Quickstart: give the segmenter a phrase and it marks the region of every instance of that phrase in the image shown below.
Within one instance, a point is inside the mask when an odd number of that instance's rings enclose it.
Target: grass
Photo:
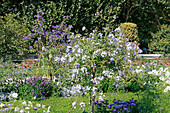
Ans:
[[[123,101],[127,101],[133,98],[135,100],[137,100],[137,108],[141,108],[143,110],[138,113],[170,113],[170,105],[168,104],[170,101],[170,93],[167,93],[163,95],[159,95],[159,97],[154,97],[156,96],[152,94],[154,93],[140,92],[134,93],[130,92],[126,93],[121,92],[123,93],[107,93],[105,94],[105,98],[107,101],[108,99],[110,103],[115,99]],[[40,103],[41,103],[41,105],[51,106],[50,112],[53,113],[81,113],[85,112],[90,113],[90,109],[89,98],[85,96],[81,96],[77,97],[51,97],[44,100],[39,101],[35,101],[33,102]],[[12,103],[14,107],[15,106],[21,107],[22,105],[23,100],[18,100],[14,102],[5,102],[8,103]],[[79,104],[81,103],[79,102],[84,102],[86,105],[85,109],[82,109]],[[77,106],[75,110],[72,106],[73,101],[77,101]],[[41,113],[42,112],[41,110],[39,111],[38,109],[37,113]],[[30,112],[34,112],[36,111],[32,109]],[[140,106],[142,107],[139,107]]]

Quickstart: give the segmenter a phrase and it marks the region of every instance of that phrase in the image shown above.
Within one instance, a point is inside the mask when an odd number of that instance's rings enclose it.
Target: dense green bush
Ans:
[[[170,26],[166,25],[162,25],[162,29],[156,33],[150,33],[152,34],[152,38],[151,43],[149,47],[150,51],[154,52],[154,53],[169,54],[170,54],[169,52],[170,50]]]
[[[85,25],[87,29],[92,31],[97,25],[101,30],[103,25],[104,26],[110,22],[112,22],[112,26],[115,19],[116,19],[120,12],[121,4],[122,6],[123,1],[119,0],[115,2],[108,0],[110,1],[106,1],[98,0],[100,1],[88,0],[78,0],[80,1],[74,0],[67,0],[51,1],[47,1],[39,0],[38,2],[34,2],[34,1],[31,2],[27,1],[23,2],[19,1],[16,5],[16,2],[15,5],[11,6],[12,3],[8,2],[6,2],[2,4],[3,8],[1,8],[1,15],[5,14],[6,13],[10,13],[15,14],[20,17],[23,17],[23,21],[25,21],[30,28],[31,29],[34,23],[33,20],[37,10],[42,10],[45,14],[46,17],[43,19],[47,20],[45,24],[45,28],[47,29],[51,29],[53,25],[59,24],[62,20],[63,16],[67,16],[68,14],[70,17],[70,21],[69,19],[68,24],[73,25],[73,30],[81,32],[80,28],[81,29]]]
[[[0,44],[0,57],[3,57],[7,55],[12,55],[14,56],[19,54],[27,53],[27,49],[28,47],[27,42],[23,40],[23,36],[27,34],[30,31],[25,27],[27,26],[23,23],[21,23],[17,20],[16,20],[14,15],[10,14],[9,15],[3,16],[0,17],[0,41],[1,39]],[[22,47],[23,51],[23,53],[21,53],[19,51]]]
[[[122,33],[123,33],[125,38],[128,38],[131,42],[140,40],[138,38],[138,34],[137,25],[133,23],[121,23],[120,27],[122,31]]]

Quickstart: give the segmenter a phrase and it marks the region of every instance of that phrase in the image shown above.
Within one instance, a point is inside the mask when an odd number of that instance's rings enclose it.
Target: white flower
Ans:
[[[66,59],[63,55],[61,58],[61,62],[65,62],[66,60]]]
[[[166,92],[164,93],[168,92],[169,89],[170,91],[170,89],[166,87],[163,92]]]
[[[36,104],[37,107],[41,107],[41,104],[39,103]]]
[[[105,70],[101,73],[105,76],[109,75],[110,72],[109,71],[105,71]]]
[[[15,113],[17,110],[18,112],[20,108],[19,107],[15,107],[15,111],[14,109]]]
[[[34,96],[34,101],[36,98],[36,96]]]
[[[13,98],[17,98],[18,96],[18,94],[17,93],[13,93],[12,96]]]
[[[69,52],[72,47],[71,46],[67,46],[66,52]]]
[[[80,105],[81,107],[85,107],[85,103],[83,102],[81,102]]]
[[[30,107],[25,107],[26,110],[30,110]]]
[[[68,62],[70,62],[74,61],[74,58],[70,57],[69,56]]]
[[[99,101],[104,101],[104,97],[103,96],[99,96]]]
[[[20,113],[24,113],[24,110],[22,109],[21,108]]]
[[[162,76],[158,78],[161,80],[164,81],[166,79]]]
[[[86,28],[84,25],[82,28],[82,30],[83,32]]]
[[[49,54],[49,58],[51,59],[52,58],[52,54]]]
[[[45,108],[45,105],[42,105],[42,108]]]
[[[26,106],[26,101],[25,101],[21,103],[23,104],[22,105]]]
[[[71,71],[75,74],[78,74],[79,72],[79,70],[78,69],[74,69]]]
[[[139,69],[134,70],[137,72],[135,73],[139,73],[143,71],[142,69],[137,70]]]
[[[116,31],[120,32],[121,31],[120,27],[117,28],[113,31],[118,32]]]
[[[85,85],[86,90],[90,90],[91,88],[92,87],[86,86]]]
[[[48,113],[50,112],[51,105],[50,107],[49,105],[47,112]]]
[[[72,103],[72,105],[74,108],[75,110],[77,102],[76,101]]]
[[[81,70],[84,74],[85,73],[87,72],[87,68],[86,67],[82,67]]]
[[[164,83],[169,84],[170,84],[170,80],[168,80]]]
[[[78,48],[77,52],[79,53],[83,53],[85,51],[83,49],[79,48]]]
[[[3,103],[0,103],[0,106],[1,108],[5,106],[4,105]]]
[[[55,56],[54,61],[59,62],[60,61],[60,57],[56,57]]]
[[[42,50],[43,51],[45,51],[45,47],[43,45]]]
[[[101,54],[102,57],[106,57],[107,55],[107,54],[104,50]]]

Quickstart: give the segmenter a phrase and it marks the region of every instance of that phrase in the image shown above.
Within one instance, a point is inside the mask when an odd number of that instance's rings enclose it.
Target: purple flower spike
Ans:
[[[104,107],[106,107],[106,105],[101,105]]]
[[[107,102],[104,104],[109,105],[109,103]]]
[[[35,110],[39,109],[37,107],[33,107],[34,111]]]
[[[111,109],[111,106],[107,106],[107,108]]]
[[[134,103],[135,103],[135,100],[132,100],[129,102]]]
[[[116,112],[116,109],[112,109],[113,112]]]
[[[102,103],[104,103],[103,99],[101,102]]]
[[[135,106],[136,104],[135,103],[131,103],[131,106]]]
[[[102,108],[98,106],[97,108],[100,109]]]
[[[114,103],[118,103],[118,101],[114,101]]]
[[[39,62],[39,59],[37,59],[36,62]]]
[[[97,104],[99,102],[95,101],[94,104]]]
[[[122,109],[126,111],[128,109],[126,107]]]

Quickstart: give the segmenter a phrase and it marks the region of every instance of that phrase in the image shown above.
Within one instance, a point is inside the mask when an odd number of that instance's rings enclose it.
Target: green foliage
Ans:
[[[36,97],[37,100],[41,99],[45,99],[43,98],[48,97],[52,95],[52,86],[51,81],[48,80],[48,79],[40,77],[34,77],[29,79],[25,82],[27,83],[23,85],[24,86],[19,88],[19,93],[22,99],[26,99],[29,100],[34,98],[32,97]]]
[[[28,48],[27,41],[26,43],[23,39],[24,34],[25,35],[30,31],[25,27],[27,26],[23,23],[21,23],[17,20],[16,20],[14,15],[10,14],[9,14],[5,16],[1,16],[0,19],[0,41],[1,39],[0,44],[0,57],[3,57],[7,55],[12,55],[14,56],[19,54],[19,53],[18,49],[23,49],[23,53],[20,53],[20,54],[27,53],[27,49],[25,48]]]
[[[68,14],[70,17],[70,21],[69,19],[68,24],[73,25],[73,30],[81,33],[81,28],[85,25],[87,29],[91,31],[97,26],[102,30],[102,26],[107,26],[105,25],[111,23],[113,27],[114,26],[114,22],[117,17],[120,13],[121,6],[123,2],[122,0],[117,0],[116,2],[110,1],[105,1],[99,0],[94,2],[93,0],[79,0],[77,3],[77,0],[64,0],[54,1],[50,0],[50,1],[39,0],[38,2],[31,1],[18,1],[18,3],[12,3],[16,5],[11,6],[12,2],[4,2],[2,5],[1,11],[1,15],[3,15],[6,13],[10,13],[15,14],[23,19],[27,25],[31,29],[34,23],[33,21],[34,19],[34,14],[38,11],[42,10],[45,14],[46,17],[44,18],[46,21],[45,25],[45,29],[51,30],[49,29],[51,29],[53,25],[59,24],[62,20],[63,16],[67,16]]]
[[[137,25],[133,23],[121,23],[120,28],[122,32],[123,33],[125,38],[128,38],[131,42],[138,41],[138,36]]]
[[[150,51],[154,52],[155,53],[160,53],[166,55],[164,54],[169,54],[170,50],[170,26],[168,25],[162,25],[162,29],[156,33],[152,33],[151,32],[152,36],[151,42],[149,47]]]

